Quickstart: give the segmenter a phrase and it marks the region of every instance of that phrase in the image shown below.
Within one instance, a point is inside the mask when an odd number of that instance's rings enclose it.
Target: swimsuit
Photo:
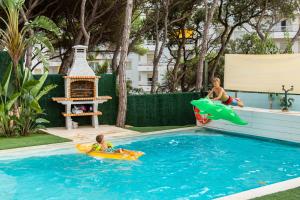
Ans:
[[[237,106],[238,104],[239,99],[237,98],[232,98],[230,95],[229,98],[225,101],[221,102],[226,105],[230,105]]]

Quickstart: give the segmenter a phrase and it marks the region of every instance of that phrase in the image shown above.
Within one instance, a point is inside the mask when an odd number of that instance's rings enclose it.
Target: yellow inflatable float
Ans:
[[[144,153],[139,151],[135,151],[127,150],[123,149],[123,153],[107,152],[100,152],[96,151],[88,152],[91,150],[92,146],[91,144],[77,144],[76,146],[77,150],[81,153],[85,153],[90,156],[94,157],[98,157],[108,159],[127,160],[137,160],[140,156],[144,155]]]

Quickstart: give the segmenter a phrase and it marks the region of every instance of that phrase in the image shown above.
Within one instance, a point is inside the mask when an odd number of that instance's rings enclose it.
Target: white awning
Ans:
[[[244,91],[249,92],[282,93],[282,85],[285,85],[286,88],[290,88],[290,86],[294,86],[294,91],[289,92],[295,94],[300,94],[300,54],[287,54],[265,55],[254,55],[232,54],[226,54],[225,57],[224,88],[228,90]]]

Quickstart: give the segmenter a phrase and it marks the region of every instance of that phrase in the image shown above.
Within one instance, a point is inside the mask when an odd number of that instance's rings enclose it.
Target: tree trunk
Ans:
[[[32,63],[32,58],[33,48],[31,45],[27,47],[26,54],[25,67],[29,69],[31,69]]]
[[[126,120],[127,104],[127,99],[126,78],[126,62],[128,54],[127,55],[129,44],[129,39],[131,26],[131,22],[133,5],[133,0],[127,0],[126,10],[125,15],[124,23],[124,27],[122,35],[121,50],[120,60],[119,67],[119,101],[118,112],[117,121],[116,125],[119,127],[125,127]]]
[[[153,62],[153,72],[152,77],[151,88],[151,92],[152,94],[156,92],[158,79],[158,69],[159,59],[154,59]]]
[[[178,81],[178,70],[179,68],[182,55],[182,49],[184,45],[185,44],[181,43],[180,44],[178,47],[177,52],[176,59],[173,70],[172,71],[172,75],[171,73],[172,78],[171,89],[170,87],[170,92],[174,92],[177,91]]]
[[[62,60],[62,62],[59,70],[59,74],[67,74],[68,70],[71,66],[73,61],[74,53],[73,49],[70,46],[69,53],[66,53]],[[82,31],[78,31],[80,32],[78,33],[76,38],[74,42],[74,45],[79,45],[81,42],[83,35]]]
[[[73,58],[74,57],[74,53],[72,49],[71,49],[69,54],[65,54],[65,56],[64,56],[59,70],[59,74],[67,74],[68,70],[72,64]]]
[[[84,44],[84,45],[88,46],[89,44],[90,37],[90,33],[87,32],[85,25],[85,13],[86,1],[88,0],[82,0],[81,7],[80,23],[81,30],[84,36],[85,41]]]
[[[31,69],[32,61],[33,46],[31,45],[29,45],[26,50],[26,54],[25,67],[29,69]],[[24,22],[28,23],[28,19],[22,7],[20,10],[20,12],[21,14],[24,21]],[[29,37],[33,37],[34,36],[34,32],[30,27],[29,32]]]
[[[216,57],[213,62],[212,67],[212,71],[210,76],[210,80],[214,80],[213,79],[215,76],[216,70],[220,61],[220,60],[223,55],[230,40],[232,34],[234,30],[237,26],[228,28],[230,27],[225,28],[224,35],[223,33],[221,47]]]
[[[168,34],[168,26],[169,8],[169,0],[164,1],[166,2],[163,1],[165,11],[164,24],[163,33],[164,33],[161,45],[159,48],[160,35],[160,31],[158,31],[158,25],[159,19],[157,19],[156,24],[156,43],[154,55],[153,64],[153,70],[151,88],[151,93],[153,93],[157,90],[158,76],[158,65],[164,50]],[[158,10],[157,12],[159,12]]]
[[[200,92],[203,86],[203,73],[205,57],[207,53],[208,39],[209,33],[209,29],[215,10],[217,6],[218,0],[214,0],[213,3],[213,4],[209,10],[208,5],[208,4],[207,0],[205,0],[205,20],[204,24],[203,37],[202,41],[199,55],[199,59],[197,67],[196,84],[196,88],[195,86],[196,91]]]
[[[180,81],[181,85],[181,91],[183,92],[185,92],[189,89],[184,85],[186,85],[185,80],[186,82],[186,76],[185,74],[187,73],[185,73],[187,69],[187,61],[188,63],[186,48],[184,45],[183,50],[183,59],[184,59],[182,71],[183,72],[182,77]],[[183,32],[183,37],[185,37],[185,32]]]
[[[113,55],[112,64],[112,71],[115,73],[117,73],[118,69],[118,59],[120,52],[120,45],[121,47],[120,42],[119,40],[116,46],[116,48]]]

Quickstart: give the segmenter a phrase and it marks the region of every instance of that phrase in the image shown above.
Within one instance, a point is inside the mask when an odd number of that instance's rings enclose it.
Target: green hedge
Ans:
[[[195,122],[194,114],[190,102],[191,100],[200,98],[201,94],[199,93],[171,93],[171,94],[137,95],[129,96],[128,101],[127,124],[134,126],[168,126],[181,125],[194,124]]]

